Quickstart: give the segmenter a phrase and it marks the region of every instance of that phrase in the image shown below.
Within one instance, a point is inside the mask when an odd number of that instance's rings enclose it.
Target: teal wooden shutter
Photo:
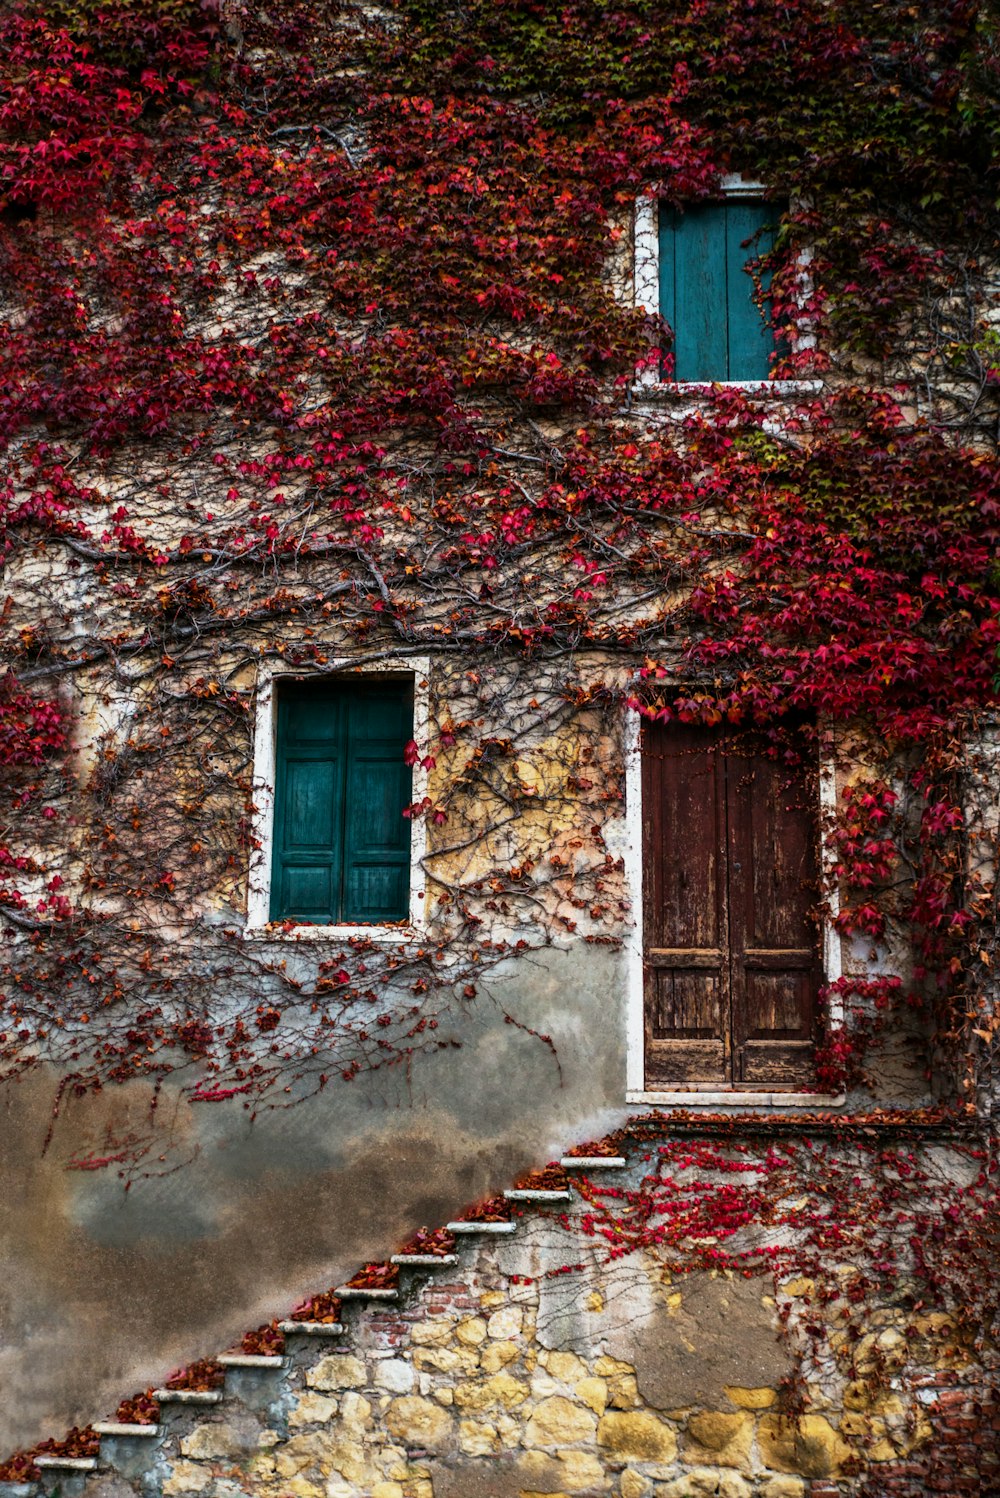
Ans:
[[[411,772],[402,755],[412,732],[412,688],[410,683],[389,681],[375,684],[340,682],[290,683],[279,686],[272,877],[270,918],[320,924],[405,920],[409,909],[409,822],[401,814],[411,798]]]
[[[773,246],[773,232],[767,229],[776,209],[762,202],[751,200],[691,207],[682,213],[661,206],[659,232],[660,311],[673,331],[674,379],[679,381],[766,380],[774,338],[753,299],[753,281],[744,265]],[[752,238],[762,229],[759,240],[743,249],[742,242]]]
[[[411,798],[412,771],[403,758],[403,748],[412,734],[412,707],[400,686],[393,689],[365,689],[352,700],[348,724],[345,800],[345,827],[342,920],[349,922],[386,922],[405,919],[409,910],[409,870],[410,824],[401,811]]]
[[[772,206],[751,200],[725,204],[725,247],[727,267],[728,376],[729,380],[760,380],[768,378],[770,366],[769,356],[775,347],[773,333],[753,298],[754,289],[753,278],[745,268],[747,262],[771,250],[774,243],[773,221],[775,210]]]

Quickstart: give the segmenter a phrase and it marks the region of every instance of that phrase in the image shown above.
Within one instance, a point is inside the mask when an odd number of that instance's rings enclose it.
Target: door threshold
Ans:
[[[750,1091],[727,1089],[710,1090],[694,1089],[682,1091],[631,1090],[626,1090],[626,1102],[685,1108],[726,1107],[806,1107],[830,1109],[842,1107],[846,1101],[846,1095],[795,1091]]]

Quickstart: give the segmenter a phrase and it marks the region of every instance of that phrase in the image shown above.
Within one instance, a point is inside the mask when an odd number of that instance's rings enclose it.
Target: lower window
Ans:
[[[642,732],[642,770],[645,1086],[651,1090],[697,1085],[794,1088],[811,1081],[817,992],[821,977],[816,907],[818,896],[818,776],[807,757],[794,769],[756,751],[750,738],[701,726],[645,722]]]
[[[412,773],[404,758],[406,746],[413,736],[413,679],[352,680],[280,681],[277,690],[274,826],[269,919],[325,925],[384,924],[408,919],[410,904],[410,821],[402,815],[412,799]]]

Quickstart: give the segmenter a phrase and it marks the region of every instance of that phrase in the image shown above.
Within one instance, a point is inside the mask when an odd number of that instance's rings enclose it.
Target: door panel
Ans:
[[[816,990],[820,979],[815,908],[818,884],[815,772],[811,768],[789,767],[756,751],[753,741],[700,726],[646,724],[642,743],[646,1084],[798,1086],[811,1078]]]

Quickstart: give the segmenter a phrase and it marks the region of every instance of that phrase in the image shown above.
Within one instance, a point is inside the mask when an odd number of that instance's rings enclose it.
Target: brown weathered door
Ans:
[[[790,768],[755,752],[746,739],[701,726],[646,724],[643,730],[642,777],[643,810],[645,1015],[645,1076],[648,1089],[715,1086],[772,1087],[800,1085],[810,1080],[816,993],[819,981],[817,926],[811,912],[817,897],[816,775],[809,768]]]

